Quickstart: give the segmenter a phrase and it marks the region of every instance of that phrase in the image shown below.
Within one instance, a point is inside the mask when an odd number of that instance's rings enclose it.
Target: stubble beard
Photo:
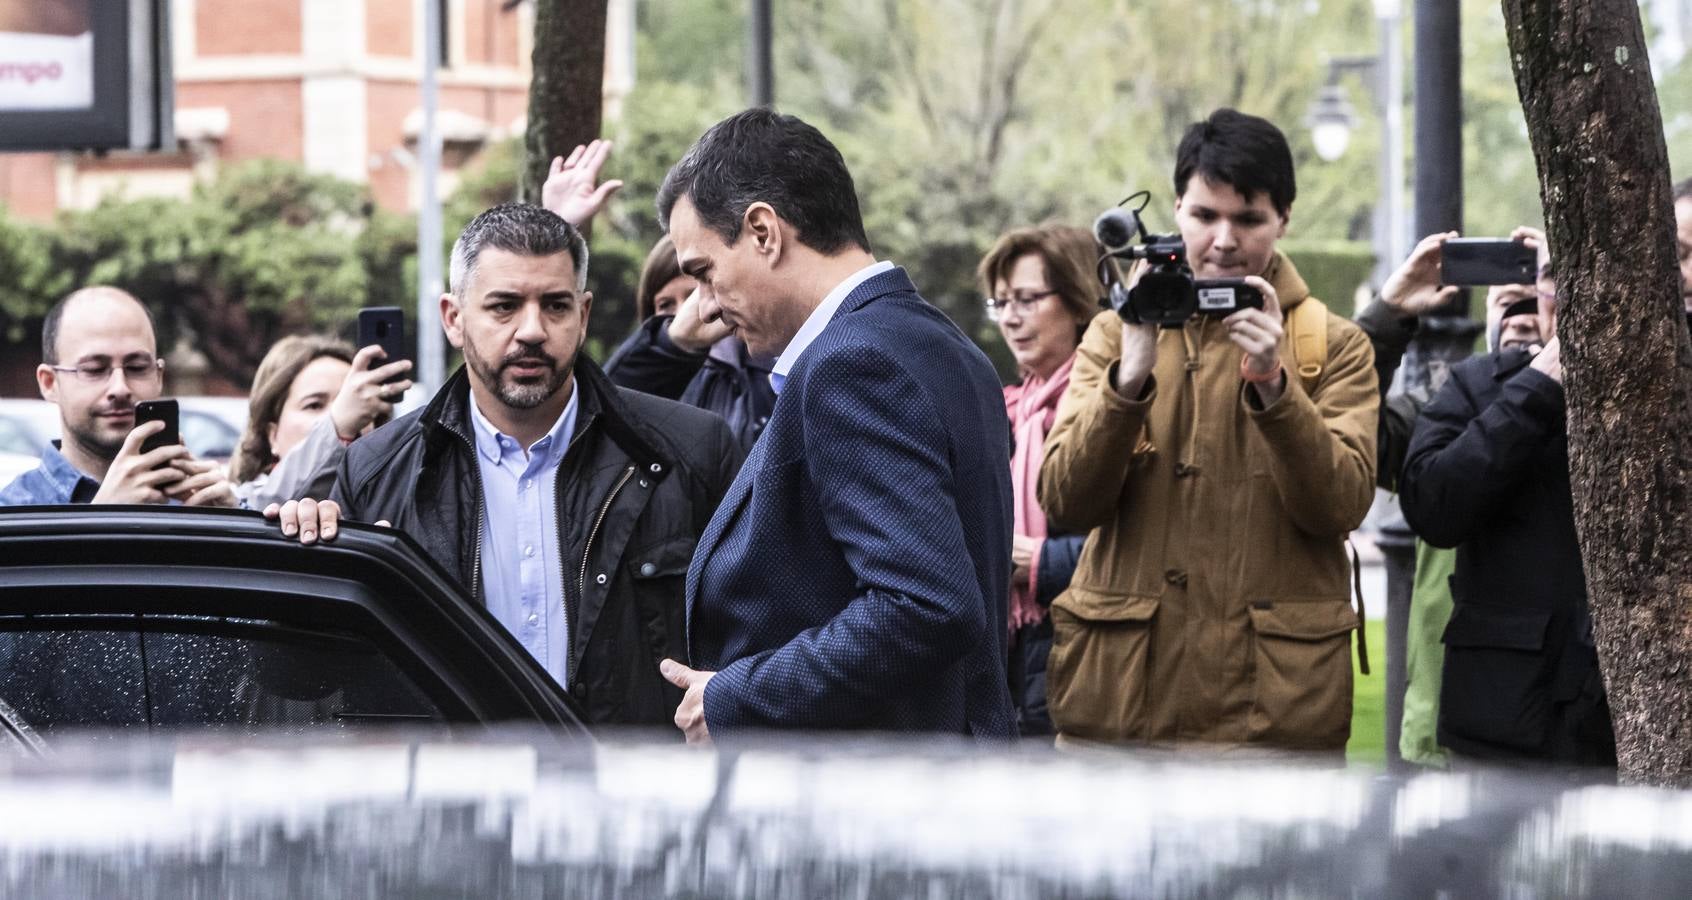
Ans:
[[[491,364],[466,336],[465,355],[467,363],[480,380],[489,387],[500,402],[511,409],[527,410],[539,407],[553,397],[568,382],[573,359],[563,363],[538,350],[511,355]],[[537,383],[518,383],[507,379],[506,367],[518,361],[539,361],[547,366],[547,375]]]
[[[127,433],[113,436],[106,434],[101,428],[98,421],[91,415],[89,419],[79,423],[61,422],[65,442],[73,444],[85,452],[109,463],[115,458],[122,449]]]

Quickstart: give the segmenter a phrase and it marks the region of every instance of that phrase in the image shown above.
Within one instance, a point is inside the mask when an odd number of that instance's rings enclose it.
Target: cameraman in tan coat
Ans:
[[[1370,343],[1355,325],[1322,309],[1276,243],[1285,231],[1296,189],[1290,152],[1282,132],[1266,120],[1225,109],[1190,127],[1177,151],[1175,216],[1196,278],[1242,277],[1263,294],[1262,309],[1242,309],[1223,318],[1196,314],[1179,327],[1127,324],[1112,311],[1090,323],[1047,443],[1038,496],[1053,525],[1069,531],[1092,531],[1069,589],[1053,603],[1054,643],[1047,674],[1051,715],[1062,736],[1095,741],[1192,742],[1340,751],[1349,737],[1352,694],[1351,633],[1360,623],[1350,603],[1351,572],[1344,539],[1363,520],[1373,497],[1378,393]]]

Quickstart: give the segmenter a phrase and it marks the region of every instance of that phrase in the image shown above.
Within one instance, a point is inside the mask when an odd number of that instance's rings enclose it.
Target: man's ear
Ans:
[[[442,327],[452,347],[462,349],[464,345],[463,338],[462,308],[453,294],[449,293],[443,293],[440,299],[440,317]]]
[[[55,403],[59,402],[56,395],[58,372],[48,364],[44,363],[37,366],[36,374],[38,388],[43,399]]]
[[[1290,203],[1285,212],[1280,214],[1280,226],[1277,232],[1277,240],[1285,237],[1290,220],[1292,208]]]
[[[773,208],[767,203],[761,201],[750,204],[743,217],[742,238],[754,241],[754,249],[767,258],[772,266],[779,261],[782,253],[784,236],[783,223]]]
[[[593,296],[592,291],[585,291],[580,295],[579,302],[581,307],[582,321],[582,343],[578,347],[584,345],[588,334],[592,308]]]

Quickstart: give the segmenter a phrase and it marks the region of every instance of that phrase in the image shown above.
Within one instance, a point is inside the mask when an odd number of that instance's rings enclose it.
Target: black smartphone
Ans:
[[[380,346],[386,355],[380,366],[408,358],[405,351],[404,328],[404,311],[398,307],[371,307],[360,310],[358,316],[358,334],[357,347],[362,348],[373,344]],[[385,384],[401,380],[404,376],[396,376],[385,380]]]
[[[178,401],[173,399],[169,400],[142,401],[137,403],[135,411],[135,423],[137,427],[150,421],[161,421],[165,423],[164,429],[144,439],[140,447],[140,453],[146,453],[162,447],[180,444],[179,411]]]
[[[1521,242],[1506,239],[1484,238],[1453,238],[1443,242],[1441,253],[1441,280],[1444,285],[1481,286],[1535,283],[1537,274],[1537,250]]]

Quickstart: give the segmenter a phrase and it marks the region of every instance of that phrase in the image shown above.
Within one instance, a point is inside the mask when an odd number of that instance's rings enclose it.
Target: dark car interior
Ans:
[[[64,727],[187,726],[229,726],[282,730],[377,722],[445,722],[444,712],[373,643],[351,632],[301,628],[270,620],[174,615],[74,615],[0,616],[0,694],[18,717],[43,735]]]

